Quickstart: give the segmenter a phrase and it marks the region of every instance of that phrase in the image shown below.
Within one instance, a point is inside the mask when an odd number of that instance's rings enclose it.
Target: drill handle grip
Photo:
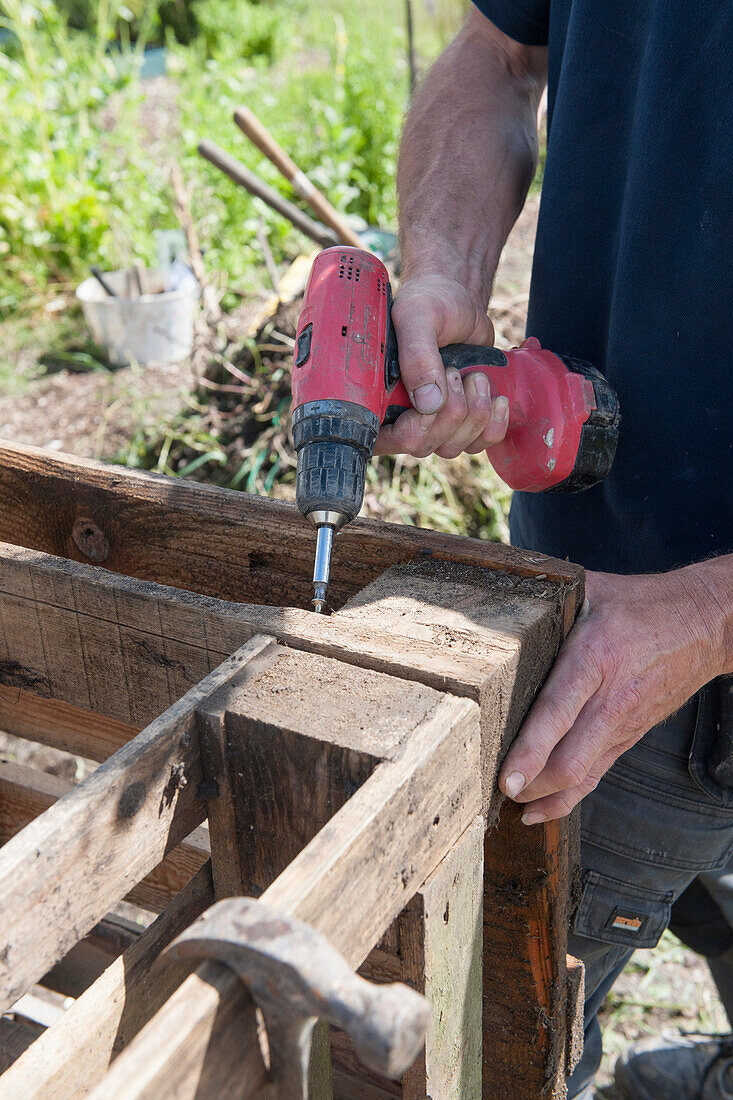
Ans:
[[[463,344],[450,345],[440,350],[444,367],[457,369],[463,375],[479,371],[488,375],[492,396],[505,395],[509,401],[509,422],[505,439],[488,450],[488,457],[502,479],[514,489],[537,492],[561,489],[567,492],[579,491],[602,481],[610,471],[617,445],[620,419],[618,397],[606,380],[590,363],[555,354],[542,348],[538,340],[531,338],[506,354],[497,348]],[[406,389],[401,381],[389,393],[384,424],[393,424],[404,411],[413,407]]]
[[[451,344],[439,349],[445,370],[454,369],[460,372],[471,372],[484,367],[507,367],[509,362],[505,353],[496,347],[468,344]],[[401,413],[414,407],[402,382],[398,381],[394,389],[390,392],[389,403],[383,424],[393,424]],[[392,370],[392,377],[399,377],[399,370],[395,362],[394,366],[388,365],[388,376]]]

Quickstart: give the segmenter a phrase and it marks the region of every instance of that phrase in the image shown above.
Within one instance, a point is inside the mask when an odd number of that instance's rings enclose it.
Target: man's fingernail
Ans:
[[[446,372],[446,376],[449,385],[452,391],[459,394],[463,392],[463,385],[461,377],[458,371],[452,369]]]
[[[521,772],[517,771],[510,774],[507,779],[504,786],[505,792],[510,798],[514,798],[519,794],[526,784],[525,776]]]
[[[436,418],[436,414],[425,414],[420,417],[420,427],[423,432],[426,433],[432,428]]]
[[[509,400],[504,396],[499,396],[496,400],[494,408],[496,418],[499,420],[503,420],[508,416],[509,408]]]
[[[487,376],[479,371],[473,373],[470,377],[473,377],[476,390],[479,396],[486,397],[489,392],[489,384]]]
[[[441,405],[442,401],[442,394],[440,389],[436,383],[430,383],[417,387],[414,391],[413,396],[416,409],[422,413],[428,414],[437,412]]]
[[[545,822],[547,819],[546,815],[540,812],[534,811],[525,813],[521,818],[522,823],[529,826]]]

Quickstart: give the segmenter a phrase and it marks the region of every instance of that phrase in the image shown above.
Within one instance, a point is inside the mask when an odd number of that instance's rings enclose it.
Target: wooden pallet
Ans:
[[[14,446],[0,446],[0,729],[100,763],[78,786],[12,762],[0,766],[0,999],[5,1013],[38,983],[74,996],[74,1003],[40,1036],[9,1016],[0,1028],[3,1098],[257,1097],[265,1080],[251,1002],[234,974],[217,964],[150,970],[161,949],[218,897],[250,893],[313,925],[373,981],[403,980],[427,994],[434,1018],[424,1054],[398,1084],[361,1069],[344,1036],[334,1032],[314,1095],[347,1098],[562,1098],[567,1067],[577,1054],[577,970],[566,968],[567,924],[578,842],[574,818],[528,829],[495,791],[497,769],[579,608],[584,592],[580,568],[499,545],[376,522],[358,520],[337,537],[330,594],[339,610],[328,618],[308,612],[314,534],[291,505]],[[113,913],[123,898],[158,916],[143,932]]]

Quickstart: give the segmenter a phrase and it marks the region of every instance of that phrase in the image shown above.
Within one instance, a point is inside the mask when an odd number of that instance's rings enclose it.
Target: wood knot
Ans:
[[[91,519],[78,519],[74,524],[72,530],[72,538],[76,546],[83,555],[93,562],[102,562],[108,558],[110,551],[109,541],[103,531]]]

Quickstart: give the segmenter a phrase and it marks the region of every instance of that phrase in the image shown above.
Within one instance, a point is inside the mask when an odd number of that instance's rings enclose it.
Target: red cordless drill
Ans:
[[[296,336],[293,372],[293,432],[297,458],[296,496],[299,509],[317,528],[313,607],[324,611],[334,533],[358,514],[363,500],[367,462],[372,455],[381,423],[391,423],[412,404],[399,378],[397,345],[390,319],[391,291],[387,270],[376,256],[356,248],[336,247],[323,250],[313,263]],[[488,376],[492,395],[505,395],[509,401],[509,420],[506,438],[486,452],[498,475],[512,488],[531,492],[584,490],[602,480],[610,470],[616,448],[620,415],[617,396],[603,376],[590,364],[547,351],[533,338],[505,353],[494,347],[451,345],[440,350],[444,366],[457,368],[463,376],[479,370]]]

